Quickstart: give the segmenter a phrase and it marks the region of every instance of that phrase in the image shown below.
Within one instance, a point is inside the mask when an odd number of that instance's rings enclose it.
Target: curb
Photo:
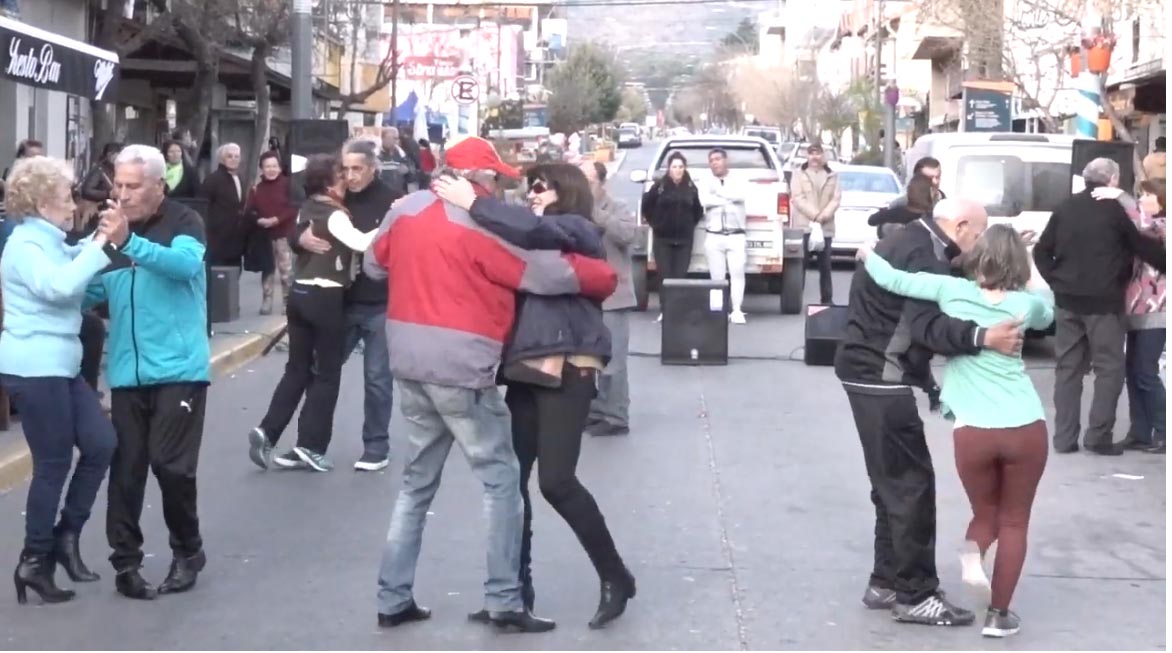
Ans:
[[[213,378],[228,374],[259,357],[270,342],[286,325],[283,320],[256,332],[250,333],[238,343],[229,347],[223,351],[213,354],[210,360],[211,374]],[[31,477],[32,465],[31,456],[25,440],[21,438],[15,442],[0,449],[0,494],[4,494],[27,481]]]

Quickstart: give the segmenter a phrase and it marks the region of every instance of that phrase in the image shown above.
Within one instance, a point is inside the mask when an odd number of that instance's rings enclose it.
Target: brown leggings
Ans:
[[[954,431],[956,467],[971,504],[973,515],[965,539],[977,543],[983,556],[995,540],[998,547],[993,573],[991,607],[1003,610],[1007,609],[1022,571],[1026,554],[1028,522],[1037,487],[1042,476],[1048,455],[1048,437],[1045,422],[1040,420],[1020,427],[997,429],[961,427]]]

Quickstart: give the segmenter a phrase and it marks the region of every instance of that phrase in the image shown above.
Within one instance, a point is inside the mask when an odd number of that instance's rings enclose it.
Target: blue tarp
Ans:
[[[418,103],[418,97],[416,92],[412,91],[403,103],[396,107],[392,116],[386,116],[384,119],[384,126],[393,126],[402,123],[409,123],[414,122],[415,114]]]

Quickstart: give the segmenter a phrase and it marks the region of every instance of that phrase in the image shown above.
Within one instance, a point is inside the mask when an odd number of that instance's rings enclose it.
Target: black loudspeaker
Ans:
[[[1084,168],[1092,160],[1098,158],[1108,158],[1120,165],[1120,180],[1119,187],[1129,193],[1133,193],[1135,189],[1135,173],[1133,157],[1134,143],[1119,141],[1103,141],[1078,139],[1074,141],[1072,146],[1071,177],[1081,177]]]
[[[293,120],[289,123],[287,140],[282,152],[282,163],[284,170],[291,174],[290,195],[293,202],[298,205],[304,200],[304,159],[316,154],[338,154],[349,137],[350,131],[349,122],[342,120],[330,120],[311,119],[307,120]]]
[[[661,363],[668,365],[728,365],[728,337],[729,325],[727,311],[729,286],[726,280],[667,279],[662,282],[659,294],[663,315],[661,330]]]
[[[239,290],[240,268],[231,266],[211,266],[208,280],[209,296],[209,304],[208,308],[210,321],[214,323],[230,322],[239,319],[240,313]]]
[[[806,307],[804,363],[811,366],[833,366],[837,348],[842,339],[848,316],[848,307],[841,305],[809,305]]]

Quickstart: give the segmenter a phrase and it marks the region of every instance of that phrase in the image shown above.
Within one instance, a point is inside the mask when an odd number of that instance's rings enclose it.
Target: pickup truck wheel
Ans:
[[[781,277],[780,309],[782,314],[792,315],[800,313],[802,309],[805,277],[804,261],[800,258],[789,258],[784,261]]]
[[[632,278],[636,302],[636,310],[641,311],[647,310],[649,299],[649,289],[650,283],[648,278],[647,259],[644,257],[637,257],[632,259]]]

